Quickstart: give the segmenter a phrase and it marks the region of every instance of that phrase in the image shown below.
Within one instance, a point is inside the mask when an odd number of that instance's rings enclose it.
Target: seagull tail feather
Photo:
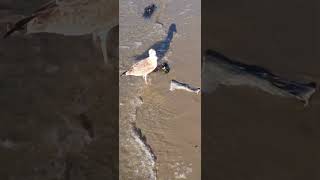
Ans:
[[[23,30],[26,24],[35,18],[39,15],[40,15],[47,12],[56,7],[57,7],[56,1],[54,0],[51,1],[35,11],[36,12],[32,13],[34,14],[22,19],[16,23],[15,24],[11,29],[7,31],[3,37],[4,38],[6,38],[16,31]]]
[[[123,72],[120,76],[121,77],[126,76],[127,71]]]

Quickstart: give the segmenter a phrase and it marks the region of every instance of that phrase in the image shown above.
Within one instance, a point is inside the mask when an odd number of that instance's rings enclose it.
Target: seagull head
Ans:
[[[153,49],[151,49],[147,52],[149,53],[149,57],[156,57],[156,51]]]
[[[174,32],[177,33],[177,31],[176,24],[172,23],[169,28],[169,32],[173,32],[172,33]]]

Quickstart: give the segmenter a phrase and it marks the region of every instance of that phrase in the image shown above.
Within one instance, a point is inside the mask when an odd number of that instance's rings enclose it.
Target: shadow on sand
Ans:
[[[160,61],[164,58],[170,47],[170,45],[172,41],[174,33],[176,33],[177,32],[176,27],[176,23],[175,25],[174,23],[170,25],[167,35],[165,39],[161,41],[159,41],[154,44],[141,54],[139,55],[134,56],[134,59],[138,61],[144,59],[148,57],[148,50],[151,49],[151,48],[156,50],[157,55],[158,59],[158,62],[162,62]]]

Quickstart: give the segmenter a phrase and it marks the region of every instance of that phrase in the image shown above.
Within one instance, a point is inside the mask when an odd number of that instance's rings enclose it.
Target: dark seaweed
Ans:
[[[154,4],[152,4],[148,6],[144,9],[143,17],[146,19],[150,19],[157,8],[158,7]]]

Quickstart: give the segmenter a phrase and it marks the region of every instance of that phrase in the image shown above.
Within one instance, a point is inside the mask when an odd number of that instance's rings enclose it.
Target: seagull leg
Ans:
[[[148,83],[150,85],[152,81],[152,79],[150,77]]]
[[[99,47],[101,45],[99,44],[98,46],[98,33],[97,32],[93,32],[92,35],[92,39],[95,46],[95,47]]]
[[[144,76],[143,77],[146,85],[147,83],[148,85],[147,79],[147,75],[146,75]]]
[[[107,48],[107,44],[108,32],[104,31],[99,33],[100,40],[100,44],[102,51],[104,59],[105,64],[108,64],[108,59]]]

